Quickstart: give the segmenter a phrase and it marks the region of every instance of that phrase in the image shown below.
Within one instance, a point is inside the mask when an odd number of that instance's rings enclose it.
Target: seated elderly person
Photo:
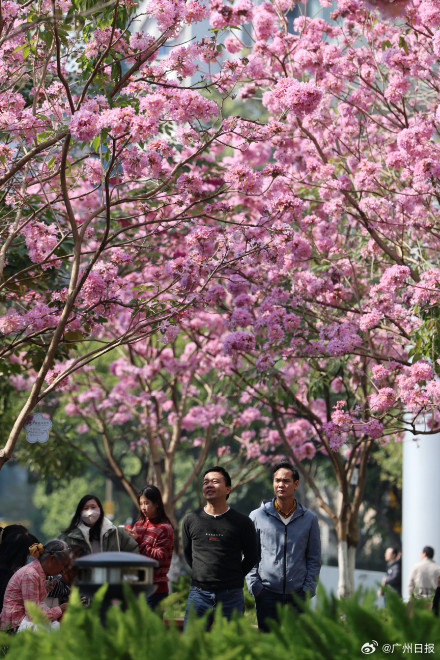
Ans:
[[[0,618],[0,629],[17,630],[25,618],[30,618],[26,606],[28,601],[36,603],[52,622],[60,620],[67,606],[67,603],[51,608],[43,602],[47,595],[46,582],[46,577],[58,574],[71,564],[69,546],[64,542],[57,539],[49,542],[44,546],[39,543],[33,544],[29,549],[30,555],[34,556],[35,560],[19,569],[14,574],[7,585],[4,597],[3,607]]]

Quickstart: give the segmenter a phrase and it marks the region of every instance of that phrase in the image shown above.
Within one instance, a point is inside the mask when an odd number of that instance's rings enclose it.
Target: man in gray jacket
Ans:
[[[273,482],[275,497],[271,500],[263,501],[259,508],[251,512],[250,516],[256,528],[259,547],[259,559],[246,578],[247,585],[255,600],[258,626],[261,630],[268,631],[267,619],[277,619],[277,604],[291,604],[300,612],[301,608],[299,601],[304,600],[307,593],[314,597],[321,564],[321,552],[320,535],[317,516],[305,508],[295,499],[294,494],[299,484],[299,473],[286,460],[273,467]]]

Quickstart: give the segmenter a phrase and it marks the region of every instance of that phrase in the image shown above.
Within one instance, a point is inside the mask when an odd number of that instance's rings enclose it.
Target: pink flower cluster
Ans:
[[[352,352],[354,350],[362,344],[362,340],[357,333],[358,331],[358,326],[353,321],[348,321],[341,324],[333,323],[323,328],[320,333],[320,339],[328,339],[326,350],[329,355],[337,356]]]
[[[253,5],[251,0],[238,0],[234,6],[224,3],[220,0],[210,0],[210,7],[211,11],[210,20],[212,26],[216,28],[223,28],[231,25],[235,26],[245,22],[249,22],[252,18],[252,13]]]
[[[417,381],[431,380],[434,376],[433,366],[427,362],[423,360],[419,360],[411,365],[409,372],[410,372],[410,377],[415,379]]]
[[[273,5],[268,2],[263,2],[262,4],[254,8],[253,13],[253,26],[258,40],[267,41],[277,33],[278,29],[276,18],[276,13]]]
[[[420,282],[412,286],[414,293],[413,292],[412,300],[415,305],[425,305],[427,304],[432,305],[437,304],[440,300],[440,269],[436,268],[431,268],[421,273]]]
[[[344,400],[339,400],[333,408],[333,411],[331,415],[331,419],[334,424],[339,427],[349,430],[353,423],[352,415],[344,410],[346,403]]]
[[[295,448],[299,447],[309,440],[310,440],[314,433],[313,427],[311,425],[306,419],[297,419],[294,421],[289,421],[286,425],[284,431],[287,440],[292,448]]]
[[[225,353],[229,355],[233,354],[237,352],[247,352],[252,351],[255,347],[255,337],[247,332],[241,331],[237,331],[228,335],[224,340],[224,349]]]
[[[387,387],[381,389],[376,393],[372,394],[370,397],[370,407],[372,411],[379,412],[385,412],[389,410],[393,407],[396,402],[396,392],[391,388]]]
[[[383,314],[377,310],[373,310],[373,311],[363,314],[360,320],[359,326],[362,331],[366,331],[371,329],[377,326],[383,318]]]
[[[288,243],[291,258],[296,262],[305,262],[309,260],[313,253],[313,248],[309,241],[299,234],[295,233],[292,238]],[[289,259],[286,263],[286,265],[291,262]]]
[[[94,39],[86,44],[85,51],[86,57],[91,58],[97,57],[101,52],[107,49],[110,44],[112,49],[120,52],[124,52],[126,48],[126,42],[122,38],[122,33],[120,29],[115,28],[112,35],[112,27],[97,28],[93,33]]]
[[[261,413],[258,409],[253,407],[250,407],[245,409],[242,413],[239,414],[237,421],[238,425],[245,426],[257,420],[261,417]]]
[[[385,91],[385,97],[394,103],[398,103],[408,91],[410,88],[410,83],[409,79],[400,73],[393,73],[389,78],[387,87]]]
[[[84,142],[92,140],[97,136],[100,131],[99,119],[98,115],[86,109],[82,109],[74,114],[69,124],[69,128],[73,137]]]
[[[57,244],[58,240],[58,230],[56,224],[48,225],[42,222],[33,221],[22,228],[21,233],[25,236],[26,244],[28,249],[29,257],[34,263],[41,263],[47,258]],[[58,261],[54,260],[41,266],[45,269],[47,269],[57,265]]]
[[[301,198],[296,196],[290,192],[280,192],[270,200],[268,204],[268,209],[271,215],[276,215],[288,219],[293,216],[296,219],[300,218],[304,207],[304,203]]]
[[[234,165],[226,172],[225,181],[231,184],[234,189],[247,194],[258,194],[261,190],[262,185],[261,174],[257,171],[252,169],[246,165]]]
[[[258,356],[256,363],[256,368],[260,371],[265,371],[272,368],[274,364],[275,360],[274,359],[270,354],[266,353],[263,353]]]
[[[92,157],[86,159],[84,163],[84,173],[86,180],[90,182],[93,185],[98,185],[102,182],[104,177],[104,173],[102,165],[100,159]]]
[[[325,422],[322,426],[322,428],[329,440],[329,446],[332,451],[337,451],[344,443],[346,439],[343,431],[338,425],[333,422]]]
[[[391,363],[386,366],[382,364],[377,364],[372,367],[371,374],[373,381],[378,382],[383,381],[386,379],[392,374],[394,366],[401,366],[396,364]]]
[[[323,95],[322,91],[315,85],[310,82],[299,82],[295,79],[291,78],[280,78],[272,91],[265,92],[263,95],[263,103],[272,114],[280,114],[285,111],[292,111],[294,115],[301,118],[314,112],[318,107]]]
[[[56,8],[64,12],[68,11],[72,4],[72,0],[55,0],[55,4]],[[43,0],[41,8],[43,12],[52,12],[52,0]],[[11,2],[10,4],[16,4]]]
[[[2,19],[8,23],[14,18],[17,16],[21,8],[18,3],[11,0],[4,0],[2,3]],[[68,3],[71,4],[71,2]]]
[[[312,460],[316,454],[316,449],[315,445],[311,442],[306,442],[294,450],[295,457],[298,461],[307,460]]]
[[[197,428],[206,428],[211,425],[220,423],[224,414],[226,413],[226,409],[224,405],[220,404],[213,404],[215,403],[202,406],[193,406],[182,419],[182,428],[189,431],[193,431]]]
[[[203,121],[207,121],[212,118],[218,116],[218,107],[215,102],[202,96],[199,92],[192,90],[182,90],[177,88],[172,92],[167,92],[168,102],[167,109],[169,118],[177,122],[192,122],[196,119]]]
[[[232,311],[229,321],[229,326],[232,330],[238,327],[243,327],[252,326],[254,323],[254,319],[250,311],[246,309],[242,308],[237,308]]]
[[[197,0],[187,0],[185,5],[184,18],[184,22],[188,24],[199,22],[205,20],[209,18],[209,10],[207,6]]]
[[[148,50],[152,47],[155,41],[154,36],[140,32],[130,34],[129,44],[132,49],[136,51],[140,51],[143,53]],[[155,55],[154,52],[149,59],[154,59]]]
[[[144,176],[151,176],[154,178],[158,178],[160,174],[162,160],[157,152],[143,151],[135,145],[126,149],[123,153],[121,160],[123,170],[126,177],[135,179]]]
[[[179,327],[175,325],[168,325],[165,331],[162,335],[161,338],[161,342],[165,344],[170,343],[172,343],[177,337],[179,333]]]
[[[179,123],[191,122],[195,120],[206,121],[218,115],[218,108],[215,102],[202,96],[199,92],[189,89],[180,89],[176,86],[173,91],[167,90],[163,93],[152,93],[142,97],[139,102],[140,114],[130,105],[124,107],[106,108],[99,103],[94,104],[91,98],[71,117],[69,128],[73,137],[84,142],[91,141],[104,129],[109,130],[114,138],[130,135],[137,141],[145,141],[158,131],[158,123],[161,118],[166,118]]]
[[[379,285],[382,290],[393,290],[403,285],[407,279],[410,275],[410,271],[409,267],[405,266],[394,265],[386,270],[382,276],[380,280],[380,285]]]
[[[182,0],[149,0],[146,7],[146,12],[156,19],[158,26],[161,31],[165,31],[173,26],[183,19],[185,12],[185,2]]]
[[[161,31],[165,31],[174,28],[178,29],[182,23],[190,24],[204,20],[209,17],[209,10],[203,3],[198,0],[164,0],[149,0],[146,7],[146,12],[156,19],[158,26]]]
[[[384,426],[379,420],[375,419],[371,419],[363,424],[362,423],[361,429],[364,434],[374,439],[380,438],[383,434]]]
[[[230,36],[225,39],[224,44],[224,45],[226,49],[229,53],[234,54],[240,52],[243,48],[244,47],[242,43],[237,37],[233,36]]]
[[[0,316],[0,333],[5,335],[12,334],[21,330],[26,326],[26,322],[23,316],[13,309],[9,309],[6,314]]]

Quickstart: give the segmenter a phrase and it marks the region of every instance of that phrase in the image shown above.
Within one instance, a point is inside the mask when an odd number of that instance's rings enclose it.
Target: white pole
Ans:
[[[422,548],[427,545],[434,548],[434,561],[440,564],[440,521],[439,517],[440,505],[440,433],[420,437],[415,441],[408,433],[405,437],[403,447],[402,540],[402,595],[404,599],[408,599],[408,582],[411,569],[416,562],[420,561]]]

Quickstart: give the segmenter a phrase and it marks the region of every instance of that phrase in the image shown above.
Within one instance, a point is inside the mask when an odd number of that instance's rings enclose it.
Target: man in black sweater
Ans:
[[[257,540],[254,526],[251,520],[228,506],[227,499],[231,490],[231,478],[227,471],[218,465],[205,471],[203,478],[203,494],[206,501],[205,507],[188,514],[184,518],[182,530],[182,540],[184,556],[192,571],[192,581],[185,614],[185,626],[187,622],[190,610],[194,610],[197,616],[202,616],[206,611],[210,610],[210,622],[217,605],[221,604],[224,615],[229,621],[234,610],[240,613],[244,613],[244,599],[243,590],[244,578],[257,561]]]

